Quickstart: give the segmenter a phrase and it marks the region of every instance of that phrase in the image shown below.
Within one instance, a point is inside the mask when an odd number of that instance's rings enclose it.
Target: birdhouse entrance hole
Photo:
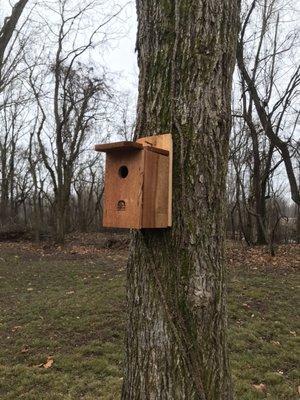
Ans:
[[[126,204],[124,200],[119,200],[117,204],[117,210],[120,211],[124,211],[126,207]]]
[[[128,174],[128,170],[127,166],[124,165],[120,167],[118,173],[120,177],[124,179],[125,178],[126,178]]]

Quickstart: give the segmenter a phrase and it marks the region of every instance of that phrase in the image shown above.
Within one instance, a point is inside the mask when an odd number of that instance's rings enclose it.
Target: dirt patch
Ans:
[[[101,232],[99,233],[73,234],[68,236],[64,245],[58,245],[50,241],[45,241],[38,244],[28,241],[8,242],[0,242],[0,253],[15,255],[30,259],[48,258],[76,260],[77,259],[90,259],[102,257],[104,255],[110,254],[115,257],[127,258],[130,241],[130,237],[129,233],[119,233]],[[276,256],[272,257],[265,246],[248,247],[240,243],[228,241],[226,245],[226,262],[229,268],[243,268],[246,270],[258,270],[274,272],[275,271],[280,275],[293,271],[300,267],[300,245],[284,245],[278,246]]]
[[[226,257],[227,265],[235,267],[242,267],[250,269],[261,269],[267,271],[276,269],[280,274],[300,268],[300,245],[295,244],[291,245],[282,245],[278,246],[275,257],[270,256],[267,246],[261,246],[249,247],[240,243],[228,241],[226,247]]]
[[[10,255],[19,256],[25,259],[29,259],[33,260],[43,258],[50,258],[72,260],[103,257],[103,255],[112,254],[123,258],[127,257],[127,255],[130,238],[128,234],[112,234],[108,235],[104,233],[96,233],[94,234],[75,234],[68,236],[64,245],[59,245],[50,241],[42,242],[39,244],[28,241],[12,241],[0,242],[0,253]]]

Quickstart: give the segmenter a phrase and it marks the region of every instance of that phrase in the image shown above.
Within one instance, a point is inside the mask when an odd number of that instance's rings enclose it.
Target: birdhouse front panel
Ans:
[[[140,229],[142,222],[142,207],[144,160],[144,151],[132,150],[130,151],[115,151],[107,154],[106,163],[105,183],[104,194],[104,205],[103,226],[107,227],[128,228]]]

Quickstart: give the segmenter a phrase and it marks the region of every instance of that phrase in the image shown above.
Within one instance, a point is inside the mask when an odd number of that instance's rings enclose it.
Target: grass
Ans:
[[[247,270],[240,268],[235,271],[231,271],[231,280],[229,296],[229,322],[230,328],[229,333],[231,362],[237,399],[250,400],[265,398],[275,400],[298,399],[299,371],[299,348],[299,341],[296,336],[296,332],[299,327],[298,312],[296,304],[296,272],[286,272],[273,270],[263,271],[256,269]],[[261,385],[265,385],[266,390],[261,393],[252,385]]]
[[[122,381],[123,334],[125,319],[124,267],[125,255],[115,251],[105,252],[96,258],[49,257],[29,256],[16,251],[2,252],[0,258],[0,399],[9,400],[24,399],[28,400],[91,399],[118,400]],[[229,304],[230,326],[229,334],[232,368],[237,400],[276,399],[288,400],[297,399],[297,364],[300,356],[296,354],[297,344],[297,319],[295,299],[296,293],[296,273],[294,269],[251,268],[240,265],[230,268]],[[53,365],[47,369],[43,367],[49,357],[53,358]],[[261,392],[252,385],[265,385]]]

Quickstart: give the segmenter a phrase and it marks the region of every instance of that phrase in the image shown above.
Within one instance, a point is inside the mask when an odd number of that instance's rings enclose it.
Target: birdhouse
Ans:
[[[106,160],[104,194],[103,215],[103,226],[107,227],[141,229],[146,228],[166,228],[172,226],[172,136],[168,134],[140,138],[135,142],[128,141],[96,145],[94,150],[106,153]]]

